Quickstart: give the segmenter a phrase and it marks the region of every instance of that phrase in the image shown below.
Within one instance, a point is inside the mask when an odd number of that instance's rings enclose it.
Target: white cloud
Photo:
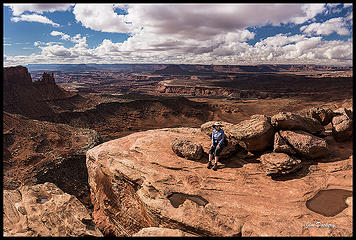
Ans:
[[[21,15],[18,17],[13,17],[12,16],[11,21],[17,22],[21,21],[36,22],[47,24],[49,24],[55,27],[59,27],[60,25],[56,23],[55,23],[46,17],[36,14],[30,14],[26,15]]]
[[[97,31],[110,32],[131,32],[130,24],[125,23],[126,19],[125,15],[119,15],[114,12],[114,9],[118,7],[113,4],[76,4],[73,10],[73,12],[77,21],[82,23],[83,26]]]
[[[187,63],[216,64],[252,64],[271,63],[275,64],[304,63],[323,64],[352,63],[352,41],[328,41],[318,36],[311,36],[311,34],[324,35],[334,31],[340,34],[345,34],[343,22],[347,22],[346,18],[333,20],[323,23],[312,23],[301,28],[304,34],[278,34],[260,40],[252,46],[245,41],[255,38],[255,32],[247,27],[257,27],[269,24],[276,25],[287,23],[299,24],[314,19],[317,15],[326,11],[326,4],[266,4],[222,4],[218,5],[212,4],[201,5],[183,4],[176,5],[152,4],[148,5],[138,4],[131,5],[103,4],[98,5],[88,4],[76,4],[73,10],[76,20],[86,27],[97,31],[110,32],[126,32],[132,34],[126,41],[117,43],[114,39],[104,39],[97,47],[89,48],[87,42],[88,36],[84,37],[80,34],[71,35],[58,31],[53,31],[49,34],[74,43],[73,47],[66,47],[57,42],[46,43],[37,41],[33,45],[41,49],[41,53],[28,56],[7,56],[7,62],[17,62],[34,63],[38,62],[57,63],[86,63],[90,62],[105,63]],[[127,11],[128,15],[117,15],[114,10],[118,7]]]
[[[64,40],[69,40],[70,38],[70,36],[61,32],[56,31],[52,31],[50,34],[50,35],[55,36],[61,36],[61,39]]]
[[[27,11],[32,12],[41,13],[45,12],[64,11],[71,9],[69,8],[74,4],[26,4],[20,3],[22,4],[4,4],[4,6],[7,6],[11,8],[13,13],[13,15],[17,16],[22,14],[22,13]]]
[[[334,18],[330,19],[325,22],[321,23],[312,23],[312,24],[300,27],[301,31],[307,34],[328,35],[333,34],[331,33],[335,32],[340,35],[349,35],[350,33],[346,26],[346,24],[343,18],[339,17],[340,18]]]

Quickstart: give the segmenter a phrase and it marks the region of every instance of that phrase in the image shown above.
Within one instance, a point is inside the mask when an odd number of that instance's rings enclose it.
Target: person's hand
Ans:
[[[218,144],[216,148],[219,149],[220,147]]]

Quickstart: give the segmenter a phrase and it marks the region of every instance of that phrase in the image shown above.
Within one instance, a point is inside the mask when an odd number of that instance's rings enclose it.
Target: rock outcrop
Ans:
[[[306,158],[310,159],[314,159],[322,157],[325,157],[328,153],[328,146],[326,140],[322,138],[320,138],[309,133],[299,130],[292,131],[288,130],[284,131],[280,131],[280,134],[283,139],[291,145],[294,151]]]
[[[281,137],[279,132],[276,132],[274,138],[274,147],[273,151],[277,153],[285,153],[289,155],[295,155],[296,153],[290,145],[288,145],[286,141]]]
[[[266,173],[266,175],[281,175],[293,172],[300,168],[301,166],[301,160],[297,159],[294,157],[289,156],[288,154],[282,153],[266,153],[268,154],[264,154],[259,158]]]
[[[32,84],[32,80],[31,76],[26,67],[21,66],[18,66],[14,67],[9,67],[5,68],[3,74],[3,78],[4,90],[9,87],[12,86],[28,86]]]
[[[340,108],[336,110],[335,111],[335,115],[332,119],[332,133],[334,137],[337,141],[346,141],[352,139],[353,131],[353,119],[352,112],[349,110],[345,108]]]
[[[321,125],[319,121],[313,118],[305,117],[295,113],[289,112],[281,112],[271,117],[271,123],[276,129],[281,130],[302,130],[310,133],[315,135],[321,133],[324,129],[322,125]]]
[[[45,183],[32,186],[23,186],[15,190],[4,190],[3,194],[3,222],[4,226],[3,230],[4,236],[10,237],[74,237],[93,236],[98,237],[103,236],[94,223],[88,211],[81,202],[73,196],[65,193],[52,183]]]
[[[309,110],[307,113],[307,117],[316,119],[317,120],[324,126],[330,123],[334,115],[334,113],[330,108],[326,108],[314,107],[310,109]]]
[[[3,156],[3,188],[11,190],[15,189],[24,184],[31,185],[47,182],[52,182],[69,194],[74,195],[87,206],[91,205],[87,180],[87,172],[85,162],[85,155],[87,150],[93,147],[101,142],[100,136],[93,130],[87,129],[74,128],[64,124],[56,124],[48,122],[29,119],[20,115],[4,112],[3,119],[3,149],[5,153]]]
[[[231,131],[231,138],[237,141],[242,147],[248,151],[253,152],[260,152],[265,150],[273,146],[274,130],[270,122],[270,117],[263,115],[253,115],[250,120],[246,120],[239,123],[234,126]]]
[[[335,162],[320,162],[310,166],[306,176],[302,170],[287,174],[291,180],[277,181],[266,175],[259,161],[249,161],[241,156],[231,158],[223,167],[216,172],[206,168],[207,157],[203,157],[200,161],[193,161],[178,157],[172,150],[170,145],[161,142],[171,142],[176,138],[187,138],[196,143],[200,143],[205,151],[210,139],[198,129],[186,128],[175,128],[139,132],[104,143],[87,151],[87,163],[92,201],[94,205],[93,216],[97,225],[105,235],[132,236],[139,233],[143,229],[153,227],[176,229],[199,236],[352,236],[352,218],[349,214],[349,207],[332,217],[325,217],[306,208],[306,202],[322,189],[338,188],[352,191],[352,158],[343,158]],[[337,228],[313,228],[305,225],[316,221],[338,225]]]
[[[201,145],[200,144],[196,144],[187,139],[179,139],[177,138],[172,141],[172,149],[178,156],[193,160],[198,160],[202,157],[203,153],[203,149]]]
[[[26,67],[19,66],[15,67],[5,67],[4,70],[3,106],[3,110],[11,113],[20,114],[35,119],[42,120],[43,116],[54,117],[55,109],[60,108],[59,106],[53,107],[49,102],[57,100],[61,100],[65,102],[64,100],[73,97],[75,94],[66,91],[56,85],[53,75],[50,75],[44,72],[42,79],[36,82],[32,82],[31,76]],[[65,105],[72,105],[68,100]]]

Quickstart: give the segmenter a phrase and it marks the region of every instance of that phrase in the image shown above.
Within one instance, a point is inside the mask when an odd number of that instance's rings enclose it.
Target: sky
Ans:
[[[76,64],[98,63],[103,64],[126,63],[216,64],[231,65],[284,64],[307,64],[352,65],[353,5],[349,3],[277,4],[142,4],[109,3],[111,4],[3,4],[3,32],[4,66],[11,66],[46,63],[57,64],[71,63]]]

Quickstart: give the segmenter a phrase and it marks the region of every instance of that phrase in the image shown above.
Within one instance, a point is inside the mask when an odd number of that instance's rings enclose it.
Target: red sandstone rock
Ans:
[[[26,67],[21,66],[17,66],[15,67],[8,67],[4,68],[3,77],[4,77],[3,81],[4,87],[5,88],[9,87],[9,85],[16,85],[27,86],[32,84],[32,80],[31,76]]]
[[[334,112],[329,108],[312,107],[307,113],[307,117],[316,119],[317,120],[324,126],[330,123],[334,115]]]
[[[206,168],[206,161],[201,162],[182,159],[172,152],[170,145],[161,142],[170,142],[176,138],[188,138],[198,143],[208,142],[207,136],[198,129],[184,128],[175,128],[138,132],[122,138],[103,143],[87,152],[87,164],[94,208],[93,216],[98,227],[104,231],[119,236],[132,236],[144,228],[155,227],[176,229],[201,236],[352,236],[352,218],[346,210],[333,217],[325,217],[309,210],[306,206],[306,201],[316,194],[320,189],[338,188],[352,190],[352,159],[347,157],[335,162],[320,162],[310,167],[308,174],[282,181],[278,181],[268,178],[258,162],[244,162],[241,167],[230,167],[222,165],[216,172]],[[307,222],[313,223],[317,220],[324,223],[336,224],[338,228],[305,228]],[[243,161],[239,158],[232,158],[231,161]]]
[[[271,124],[276,128],[280,130],[302,130],[308,132],[312,134],[317,134],[322,133],[324,129],[320,122],[315,119],[307,117],[301,116],[301,115],[289,112],[280,112],[272,117],[271,120]]]
[[[231,138],[237,140],[239,144],[248,151],[252,152],[257,151],[263,151],[274,145],[273,144],[274,130],[270,122],[270,118],[264,115],[253,115],[250,120],[246,120],[239,123],[235,125],[231,131]]]
[[[280,131],[280,134],[282,138],[290,144],[297,153],[307,158],[314,159],[327,156],[328,154],[328,146],[326,140],[322,138],[320,138],[309,133],[299,130],[291,131],[287,130],[285,131]]]
[[[48,181],[55,182],[57,186],[69,193],[76,196],[87,205],[91,205],[89,197],[89,190],[87,182],[87,174],[85,162],[85,157],[86,151],[96,145],[100,142],[100,137],[94,130],[86,129],[74,128],[64,124],[57,124],[48,122],[29,119],[20,115],[12,114],[4,112],[3,119],[3,143],[4,141],[3,149],[6,154],[3,157],[3,189],[15,189],[23,184],[27,184],[31,185]]]
[[[202,157],[203,151],[203,149],[201,145],[200,144],[196,144],[187,139],[179,139],[177,138],[172,141],[172,148],[173,152],[177,154],[178,156],[193,160],[198,160]]]
[[[292,157],[285,153],[266,153],[268,154],[264,154],[259,158],[266,173],[266,175],[281,175],[290,173],[295,171],[301,167],[300,162],[301,164],[301,160]]]
[[[350,140],[352,139],[353,131],[353,122],[352,115],[342,114],[343,115],[338,115],[333,117],[332,122],[332,133],[334,137],[337,141],[345,141]]]
[[[272,151],[279,153],[285,153],[289,155],[295,155],[296,153],[291,146],[289,146],[285,140],[280,136],[279,132],[276,132],[274,138],[274,150]]]
[[[4,232],[4,236],[29,237],[68,237],[91,236],[99,237],[103,235],[93,223],[93,219],[86,208],[73,196],[65,193],[52,183],[45,183],[32,186],[23,186],[15,190],[4,190],[4,209],[3,214]]]

